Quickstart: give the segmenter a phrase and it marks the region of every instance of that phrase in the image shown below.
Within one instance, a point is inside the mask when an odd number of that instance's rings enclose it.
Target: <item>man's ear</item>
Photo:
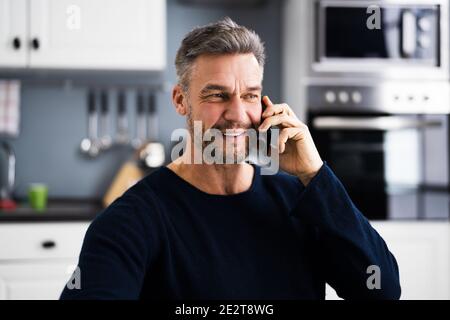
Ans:
[[[175,107],[178,114],[183,115],[183,116],[187,114],[187,107],[188,109],[187,99],[186,95],[182,88],[178,83],[177,85],[175,85],[172,91],[172,101]]]

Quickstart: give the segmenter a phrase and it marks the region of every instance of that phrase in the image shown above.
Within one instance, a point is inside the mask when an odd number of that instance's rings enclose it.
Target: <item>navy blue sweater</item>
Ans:
[[[60,299],[324,299],[326,281],[334,288],[340,297],[350,299],[397,299],[400,295],[398,267],[395,259],[380,236],[353,204],[342,185],[325,163],[306,188],[297,177],[283,173],[271,176],[260,175],[260,167],[254,166],[255,172],[251,186],[247,191],[232,195],[213,195],[203,192],[187,182],[166,167],[161,168],[141,180],[95,218],[86,234],[79,259],[81,289],[64,289]],[[367,268],[373,264],[380,268],[380,289],[369,289],[366,282],[373,272]]]

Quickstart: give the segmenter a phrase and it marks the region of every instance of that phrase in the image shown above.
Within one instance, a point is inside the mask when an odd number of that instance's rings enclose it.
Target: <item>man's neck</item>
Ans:
[[[254,169],[249,163],[231,164],[190,164],[190,162],[186,162],[183,156],[168,164],[167,167],[183,179],[205,193],[223,195],[228,195],[240,193],[248,190],[252,183],[254,173]]]

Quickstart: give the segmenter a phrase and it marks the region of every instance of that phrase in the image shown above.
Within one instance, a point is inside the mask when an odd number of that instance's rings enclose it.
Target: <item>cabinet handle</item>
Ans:
[[[16,50],[20,49],[21,45],[21,42],[19,37],[14,37],[13,42],[13,46],[15,50]]]
[[[39,49],[40,44],[38,39],[37,38],[33,38],[31,42],[32,46],[35,50]]]
[[[45,240],[47,241],[43,241],[42,244],[41,244],[44,249],[51,249],[55,247],[56,245],[56,243],[54,241],[50,240]]]

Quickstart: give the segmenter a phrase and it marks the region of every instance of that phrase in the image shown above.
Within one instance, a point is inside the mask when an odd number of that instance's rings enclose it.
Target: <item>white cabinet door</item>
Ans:
[[[392,221],[390,222],[382,222],[372,223],[373,227],[379,232],[386,242],[389,248],[396,258],[399,266],[400,280],[402,291],[401,299],[407,300],[414,299],[424,300],[433,299],[450,299],[450,224],[447,222],[430,222],[426,221],[412,222],[400,222]]]
[[[6,284],[0,275],[0,300],[6,300],[7,295],[6,292]]]
[[[30,52],[30,64],[31,68],[82,69],[151,70],[160,70],[165,67],[166,37],[166,5],[165,0],[49,0],[31,0],[30,5],[30,37],[32,45]]]
[[[28,42],[27,33],[27,19],[26,0],[0,0],[0,67],[10,67],[14,68],[21,67],[26,67],[27,61]]]
[[[450,224],[446,222],[410,221],[411,222],[391,221],[384,222],[372,222],[371,224],[384,239],[389,249],[395,257],[399,266],[400,282],[402,290],[401,297],[402,300],[426,300],[430,299],[445,300],[450,299]],[[332,288],[327,285],[326,290],[326,299],[332,300],[340,299]]]
[[[54,300],[58,299],[67,282],[71,277],[72,273],[76,266],[77,260],[48,261],[34,261],[15,263],[0,263],[0,300]]]

